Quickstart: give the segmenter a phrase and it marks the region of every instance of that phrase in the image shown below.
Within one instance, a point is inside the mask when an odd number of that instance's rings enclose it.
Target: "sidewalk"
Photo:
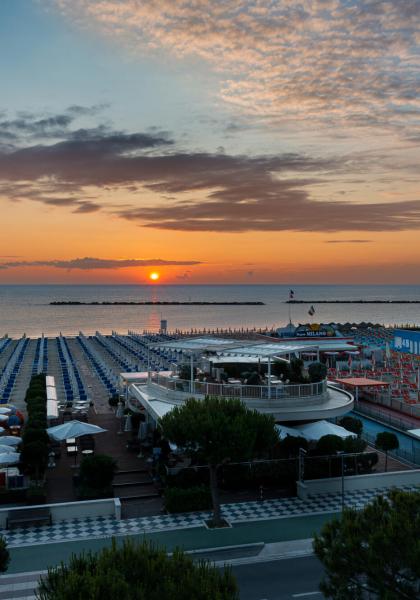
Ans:
[[[205,522],[212,514],[208,511],[185,513],[170,515],[160,515],[118,520],[112,517],[104,517],[76,519],[69,521],[60,521],[51,525],[20,528],[13,530],[0,530],[0,534],[6,538],[10,548],[46,544],[58,542],[150,533],[156,532],[195,528],[205,528]],[[321,494],[302,500],[296,497],[256,502],[246,502],[222,505],[223,516],[231,525],[282,518],[341,512],[342,497],[340,492],[326,494]],[[346,506],[361,508],[379,493],[377,489],[345,491],[344,500]],[[414,489],[413,485],[404,489]]]

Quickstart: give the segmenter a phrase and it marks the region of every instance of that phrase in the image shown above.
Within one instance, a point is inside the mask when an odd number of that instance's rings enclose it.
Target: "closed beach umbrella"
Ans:
[[[15,446],[19,445],[22,441],[22,438],[17,436],[0,436],[0,444],[4,444],[10,446]]]
[[[85,435],[94,435],[99,433],[106,432],[106,430],[93,424],[77,421],[79,420],[73,420],[60,425],[46,429],[48,436],[54,440],[61,441],[70,438],[76,438]]]
[[[17,453],[13,452],[11,453],[6,453],[0,454],[0,465],[5,466],[16,464],[20,462],[20,453]]]

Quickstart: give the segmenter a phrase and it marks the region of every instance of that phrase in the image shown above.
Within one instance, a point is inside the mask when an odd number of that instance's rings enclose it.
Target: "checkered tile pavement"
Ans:
[[[118,521],[112,517],[102,517],[78,519],[57,522],[50,526],[46,526],[19,528],[11,531],[5,530],[0,530],[0,534],[7,538],[9,547],[14,547],[88,539],[139,534],[197,527],[202,527],[204,521],[210,517],[210,512],[198,512],[173,515],[160,515],[148,517],[126,519]],[[342,499],[341,493],[317,494],[304,501],[296,497],[255,502],[246,502],[222,505],[222,514],[231,524],[254,521],[323,513],[340,512]],[[361,508],[378,494],[378,490],[367,489],[345,492],[345,505],[357,508]],[[416,486],[407,486],[401,489],[414,490]]]

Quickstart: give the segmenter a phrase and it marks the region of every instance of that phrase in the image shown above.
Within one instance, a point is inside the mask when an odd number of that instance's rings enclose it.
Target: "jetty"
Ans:
[[[261,301],[99,301],[90,301],[86,302],[80,301],[53,301],[49,303],[49,305],[62,306],[170,306],[174,305],[187,306],[254,306],[261,306],[266,304]]]
[[[364,299],[348,300],[341,299],[337,300],[298,300],[293,299],[285,301],[288,304],[352,304],[420,304],[420,300],[379,300],[362,300]]]

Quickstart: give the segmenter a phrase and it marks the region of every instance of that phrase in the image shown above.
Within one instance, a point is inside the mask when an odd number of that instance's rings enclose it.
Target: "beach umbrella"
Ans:
[[[0,454],[9,453],[15,452],[15,447],[6,445],[7,444],[1,445],[0,443]]]
[[[4,453],[0,454],[0,465],[5,466],[16,464],[20,462],[20,453],[13,452],[11,453]]]
[[[73,420],[63,424],[49,428],[46,431],[50,438],[58,441],[62,441],[66,439],[80,437],[84,435],[94,435],[100,433],[106,432],[107,430],[92,424],[78,421],[79,420]]]
[[[9,418],[8,415],[2,414],[0,414],[0,423],[4,423],[8,421]]]
[[[8,415],[12,413],[12,409],[8,407],[0,407],[0,414],[3,415]]]
[[[19,445],[22,441],[22,438],[17,436],[0,436],[0,444],[4,444],[8,446],[15,446]]]
[[[296,429],[300,431],[302,436],[306,438],[309,441],[317,441],[327,435],[335,435],[344,439],[348,437],[358,437],[355,433],[351,432],[340,426],[325,420],[315,422],[298,426]]]

